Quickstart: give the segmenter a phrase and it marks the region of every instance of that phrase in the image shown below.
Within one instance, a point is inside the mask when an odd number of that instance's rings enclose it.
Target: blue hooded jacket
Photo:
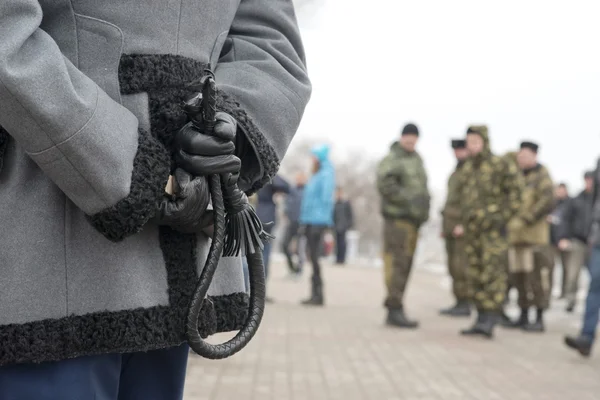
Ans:
[[[306,225],[333,226],[333,212],[335,200],[335,171],[329,159],[329,146],[323,145],[313,148],[312,153],[320,162],[320,168],[311,178],[304,188],[300,217],[300,223]]]

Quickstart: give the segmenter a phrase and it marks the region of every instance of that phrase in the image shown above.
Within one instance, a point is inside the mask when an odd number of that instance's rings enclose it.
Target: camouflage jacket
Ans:
[[[506,226],[510,219],[518,213],[522,204],[523,178],[516,164],[503,157],[496,156],[491,152],[487,128],[483,126],[474,126],[484,139],[484,150],[480,153],[469,158],[465,163],[459,176],[459,183],[461,203],[461,219],[468,235],[484,232],[498,231],[504,234]]]
[[[448,238],[452,236],[452,233],[455,227],[461,223],[461,192],[459,184],[459,174],[464,164],[464,161],[459,161],[456,168],[450,176],[448,180],[446,201],[442,211],[443,221],[443,232],[445,237]]]
[[[381,198],[381,211],[384,218],[393,219],[404,219],[413,223],[418,226],[429,219],[430,197],[427,185],[427,177],[423,162],[418,152],[406,152],[398,143],[394,143],[389,153],[380,163],[377,170],[377,185]]]
[[[537,244],[541,245],[549,243],[550,228],[546,218],[552,211],[554,206],[553,183],[547,169],[539,163],[536,167],[522,172],[525,183],[525,188],[523,192],[523,203],[518,213],[508,225],[508,236],[510,244]]]

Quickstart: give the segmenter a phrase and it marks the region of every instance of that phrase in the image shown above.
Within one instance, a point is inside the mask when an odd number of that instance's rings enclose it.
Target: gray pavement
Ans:
[[[384,327],[383,322],[385,313],[382,307],[383,284],[381,270],[374,268],[325,266],[327,307],[317,309],[300,307],[298,303],[308,292],[308,273],[299,281],[286,279],[283,265],[275,263],[269,285],[269,293],[277,302],[268,305],[263,323],[257,336],[245,350],[227,360],[211,361],[191,356],[189,366],[185,400],[227,400],[231,399],[258,400],[356,400],[360,399],[447,400],[509,400],[585,400],[600,399],[600,354],[586,361],[565,348],[562,342],[564,334],[577,332],[581,313],[564,314],[562,301],[555,301],[549,314],[546,334],[529,334],[498,329],[495,341],[460,337],[458,331],[471,323],[469,319],[451,319],[438,316],[437,310],[450,304],[449,281],[439,268],[417,268],[411,279],[406,303],[409,316],[420,320],[421,328],[413,332]],[[223,340],[226,335],[216,335],[212,340]]]

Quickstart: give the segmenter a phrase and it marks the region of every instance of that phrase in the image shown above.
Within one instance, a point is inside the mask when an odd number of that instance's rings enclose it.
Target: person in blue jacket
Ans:
[[[310,259],[313,268],[311,297],[301,303],[305,305],[315,305],[320,306],[324,304],[323,285],[319,260],[321,245],[325,231],[333,225],[333,212],[335,200],[335,170],[329,159],[330,146],[320,145],[312,149],[313,167],[313,174],[304,189],[300,215],[300,224],[304,227]]]

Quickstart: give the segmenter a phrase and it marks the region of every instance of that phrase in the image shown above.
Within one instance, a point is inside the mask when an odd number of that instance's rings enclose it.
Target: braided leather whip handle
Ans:
[[[232,339],[222,344],[214,345],[203,340],[199,332],[199,315],[222,254],[226,235],[225,204],[221,185],[230,178],[226,176],[211,175],[209,179],[214,217],[214,231],[211,245],[206,263],[201,273],[187,312],[186,334],[188,343],[193,351],[199,355],[211,359],[221,359],[226,358],[238,352],[248,344],[257,331],[264,313],[265,297],[266,292],[262,252],[258,248],[254,253],[246,252],[250,278],[250,304],[249,315],[242,328]],[[202,81],[202,108],[205,133],[212,133],[216,120],[216,87],[213,74],[208,70]]]

